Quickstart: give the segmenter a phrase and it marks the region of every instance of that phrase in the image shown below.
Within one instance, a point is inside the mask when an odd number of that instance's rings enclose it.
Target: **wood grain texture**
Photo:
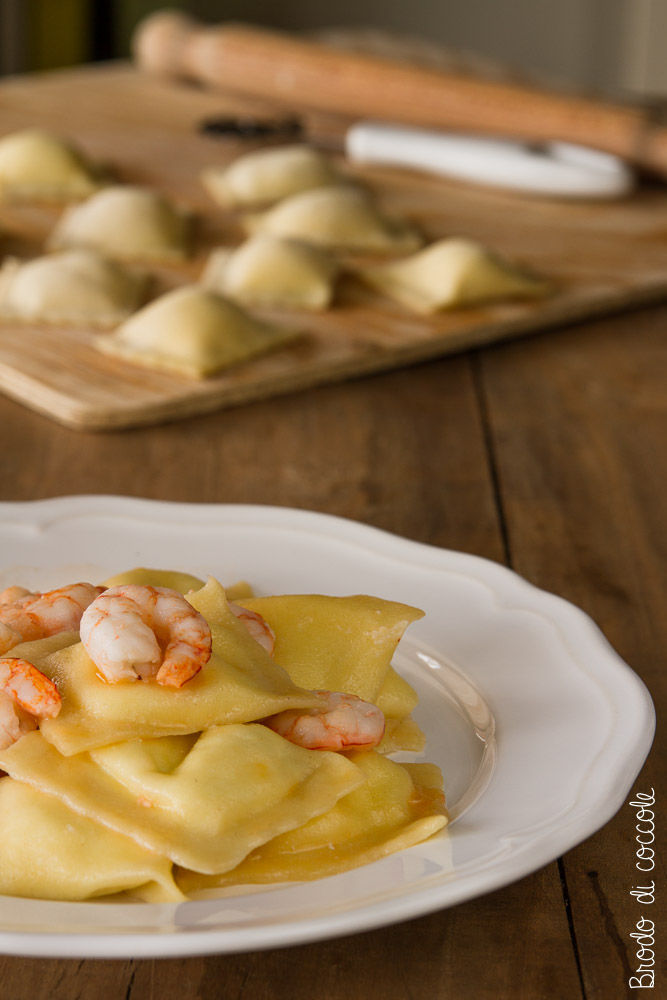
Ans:
[[[497,456],[501,503],[508,534],[510,558],[515,569],[538,585],[561,595],[587,610],[617,651],[644,678],[658,710],[658,728],[651,756],[633,787],[646,793],[666,788],[667,745],[662,714],[667,696],[664,662],[667,634],[664,606],[667,589],[667,523],[664,500],[667,490],[667,343],[664,310],[588,327],[584,338],[576,328],[551,341],[544,337],[517,350],[512,346],[485,354],[482,365],[489,406],[493,453]],[[627,983],[638,963],[630,935],[642,914],[663,925],[667,909],[661,888],[656,905],[641,907],[630,894],[631,888],[652,879],[664,888],[666,833],[657,823],[657,869],[644,877],[635,867],[635,812],[627,806],[604,829],[567,855],[563,863],[587,1000],[628,996]]]
[[[659,721],[654,749],[634,788],[664,790],[667,755],[664,730],[667,567],[667,392],[667,307],[653,307],[360,379],[317,387],[156,426],[100,434],[67,428],[8,398],[0,397],[0,499],[23,500],[76,493],[113,493],[183,501],[273,503],[346,516],[419,540],[507,562],[532,582],[575,602],[591,614],[615,648],[646,681],[657,705]],[[555,863],[513,885],[451,909],[377,931],[289,949],[237,955],[155,961],[64,961],[0,957],[0,995],[11,1000],[294,1000],[441,1000],[613,1000],[631,996],[626,983],[635,959],[631,938],[637,908],[628,891],[636,881],[634,815],[626,805],[603,829]],[[605,208],[580,206],[581,231],[618,261],[627,252]],[[24,92],[20,82],[2,87],[7,128],[20,125]],[[659,929],[667,925],[664,861],[654,874],[660,890],[652,914]],[[634,233],[665,231],[662,212],[653,213],[648,199]],[[170,113],[173,127],[187,129],[189,101],[176,95]],[[57,80],[43,99],[56,118],[63,115]],[[555,245],[562,224],[555,205],[543,219]],[[573,268],[586,266],[584,244],[573,249]],[[481,231],[494,232],[491,213],[476,220]],[[665,991],[665,969],[660,964],[654,997]],[[661,818],[658,843],[661,860],[665,855],[665,825]],[[72,127],[86,124],[80,108],[72,113]],[[540,229],[536,221],[531,244],[540,249]],[[122,129],[125,110],[118,104],[116,128]],[[465,212],[451,204],[455,224]],[[504,239],[513,239],[508,213]],[[408,206],[414,194],[400,186]]]
[[[201,381],[136,366],[102,353],[94,347],[100,332],[0,323],[0,390],[30,407],[74,428],[99,430],[158,423],[332,381],[359,376],[564,324],[575,320],[667,297],[667,196],[658,188],[645,188],[635,197],[615,204],[564,204],[477,189],[398,171],[348,168],[350,174],[369,183],[387,212],[413,221],[430,241],[448,235],[463,235],[477,240],[552,281],[555,293],[544,300],[461,309],[430,318],[415,316],[348,277],[341,282],[336,306],[320,315],[284,311],[261,314],[303,334],[297,343]],[[114,69],[68,71],[37,79],[11,81],[0,86],[3,132],[28,123],[45,126],[73,137],[122,181],[159,189],[195,214],[192,258],[182,267],[147,267],[152,279],[151,298],[175,285],[198,280],[212,247],[238,244],[242,238],[237,217],[214,207],[197,179],[202,167],[229,161],[247,146],[198,135],[196,125],[209,115],[249,108],[235,100],[144,77],[121,65]],[[59,214],[49,206],[2,206],[0,212],[5,251],[25,258],[39,253]]]
[[[319,510],[360,520],[415,539],[503,560],[503,546],[488,458],[484,421],[480,411],[477,365],[469,355],[346,384],[338,384],[168,425],[100,435],[65,429],[7,400],[0,399],[0,427],[4,427],[2,499],[29,499],[68,493],[118,493],[184,501],[271,503]],[[129,962],[0,959],[0,975],[12,1000],[97,1000],[216,1000],[220,997],[259,1000],[403,1000],[423,996],[532,999],[547,995],[556,977],[568,1000],[579,995],[578,975],[557,866],[552,865],[504,891],[415,921],[339,940],[245,955]]]
[[[654,168],[665,175],[667,164],[655,151],[665,149],[665,132],[656,125],[646,109],[628,104],[614,104],[569,93],[542,90],[512,81],[416,65],[403,56],[395,59],[325,45],[316,40],[236,23],[202,26],[181,13],[163,10],[141,22],[135,34],[133,46],[138,66],[160,75],[187,78],[214,89],[233,90],[259,97],[362,118],[400,122],[432,128],[541,140],[588,144]]]

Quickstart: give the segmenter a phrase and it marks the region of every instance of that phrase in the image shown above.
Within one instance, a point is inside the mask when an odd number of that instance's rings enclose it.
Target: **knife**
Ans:
[[[612,199],[626,196],[635,186],[635,172],[618,157],[585,147],[559,142],[532,144],[515,141],[441,132],[374,122],[361,122],[348,129],[345,138],[345,154],[353,162],[404,167],[433,173],[454,179],[541,196],[575,199]]]

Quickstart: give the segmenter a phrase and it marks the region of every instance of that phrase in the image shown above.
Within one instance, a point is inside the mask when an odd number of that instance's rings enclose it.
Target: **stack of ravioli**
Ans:
[[[76,901],[119,894],[151,902],[174,901],[235,885],[306,880],[335,874],[421,842],[443,828],[447,822],[439,768],[427,763],[399,763],[388,756],[396,750],[422,751],[425,739],[411,716],[417,700],[414,690],[392,669],[391,658],[406,627],[422,613],[407,605],[366,596],[338,597],[311,595],[256,597],[245,583],[226,590],[212,577],[207,583],[177,572],[134,570],[107,581],[109,585],[136,583],[177,588],[210,624],[213,642],[212,658],[199,674],[178,690],[143,681],[109,684],[100,678],[75,632],[20,645],[9,654],[30,660],[57,684],[63,701],[60,713],[0,753],[0,817],[0,894]],[[338,752],[300,748],[268,728],[261,720],[284,710],[316,707],[319,690],[345,691],[379,705],[387,719],[386,735],[377,750]],[[228,607],[232,599],[263,616],[277,637],[271,657]]]

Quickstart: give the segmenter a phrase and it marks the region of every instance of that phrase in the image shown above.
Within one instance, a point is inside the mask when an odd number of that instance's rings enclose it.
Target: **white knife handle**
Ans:
[[[562,143],[550,143],[540,150],[518,142],[444,133],[379,123],[363,122],[349,128],[346,137],[346,154],[352,161],[399,166],[437,174],[456,179],[534,194],[554,197],[603,199],[620,197],[632,190],[635,180],[633,171],[618,157],[583,147]]]

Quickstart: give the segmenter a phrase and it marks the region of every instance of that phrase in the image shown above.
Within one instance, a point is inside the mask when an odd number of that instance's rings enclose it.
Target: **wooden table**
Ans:
[[[1,500],[25,500],[76,493],[133,495],[179,501],[269,503],[338,514],[431,544],[466,551],[505,563],[535,584],[575,602],[594,618],[615,648],[647,682],[660,713],[665,697],[664,651],[667,646],[667,516],[664,498],[667,493],[667,306],[656,306],[394,371],[159,426],[98,434],[70,430],[0,396]],[[598,1000],[629,996],[628,981],[638,963],[631,934],[637,920],[634,811],[626,804],[608,825],[564,857],[514,885],[456,907],[392,927],[327,942],[257,953],[154,961],[48,960],[0,957],[0,993],[9,1000],[144,1000],[232,1000],[420,1000],[424,998],[552,998]],[[659,813],[667,758],[664,733],[659,727],[654,749],[633,788],[657,793]],[[656,872],[655,923],[663,932],[667,917],[661,857]],[[654,996],[665,986],[658,966]]]

